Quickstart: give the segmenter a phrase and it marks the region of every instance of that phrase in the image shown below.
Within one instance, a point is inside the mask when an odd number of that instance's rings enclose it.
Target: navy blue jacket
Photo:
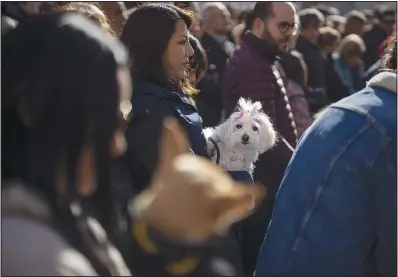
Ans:
[[[184,128],[188,136],[191,149],[196,155],[207,156],[206,151],[206,144],[202,126],[202,120],[198,113],[196,108],[191,104],[186,96],[180,93],[171,91],[165,88],[155,84],[141,81],[135,81],[134,85],[132,101],[133,109],[133,118],[129,126],[126,134],[128,142],[128,149],[123,161],[128,165],[131,172],[134,177],[135,189],[141,190],[147,186],[150,182],[150,178],[157,164],[159,145],[163,121],[166,117],[171,116],[175,117]]]

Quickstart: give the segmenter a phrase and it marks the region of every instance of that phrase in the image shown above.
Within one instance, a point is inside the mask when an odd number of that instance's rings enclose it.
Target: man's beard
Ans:
[[[290,40],[290,37],[286,37],[277,41],[271,34],[265,26],[262,36],[262,38],[266,43],[279,50],[283,50],[281,45],[284,44],[288,44]]]

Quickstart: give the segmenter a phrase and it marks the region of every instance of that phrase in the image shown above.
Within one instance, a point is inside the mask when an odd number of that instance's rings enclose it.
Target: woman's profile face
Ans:
[[[164,66],[168,78],[174,81],[178,81],[184,78],[185,72],[189,66],[189,57],[193,55],[194,51],[189,42],[188,35],[188,30],[187,26],[183,20],[178,20],[175,26],[175,30],[168,43],[168,46],[164,58]]]
[[[352,68],[356,66],[357,66],[357,65],[359,61],[359,57],[360,59],[359,55],[355,54],[352,54],[346,57],[346,62],[348,66]]]

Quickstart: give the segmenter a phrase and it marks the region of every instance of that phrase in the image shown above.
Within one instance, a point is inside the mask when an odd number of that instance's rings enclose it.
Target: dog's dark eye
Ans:
[[[258,131],[258,127],[256,126],[254,126],[252,127],[253,131],[257,132]]]
[[[237,124],[236,127],[237,129],[241,129],[242,127],[242,125],[241,124]]]

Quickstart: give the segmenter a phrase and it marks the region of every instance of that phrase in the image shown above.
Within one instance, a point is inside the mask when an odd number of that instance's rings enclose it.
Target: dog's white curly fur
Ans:
[[[254,169],[254,165],[259,155],[265,152],[274,146],[277,140],[277,134],[268,116],[262,110],[262,104],[259,102],[254,102],[240,98],[238,102],[237,109],[225,122],[218,126],[204,129],[204,134],[207,141],[207,149],[209,154],[213,161],[216,161],[217,154],[214,144],[208,140],[212,138],[218,145],[220,153],[219,165],[228,171],[247,171],[252,174]]]

